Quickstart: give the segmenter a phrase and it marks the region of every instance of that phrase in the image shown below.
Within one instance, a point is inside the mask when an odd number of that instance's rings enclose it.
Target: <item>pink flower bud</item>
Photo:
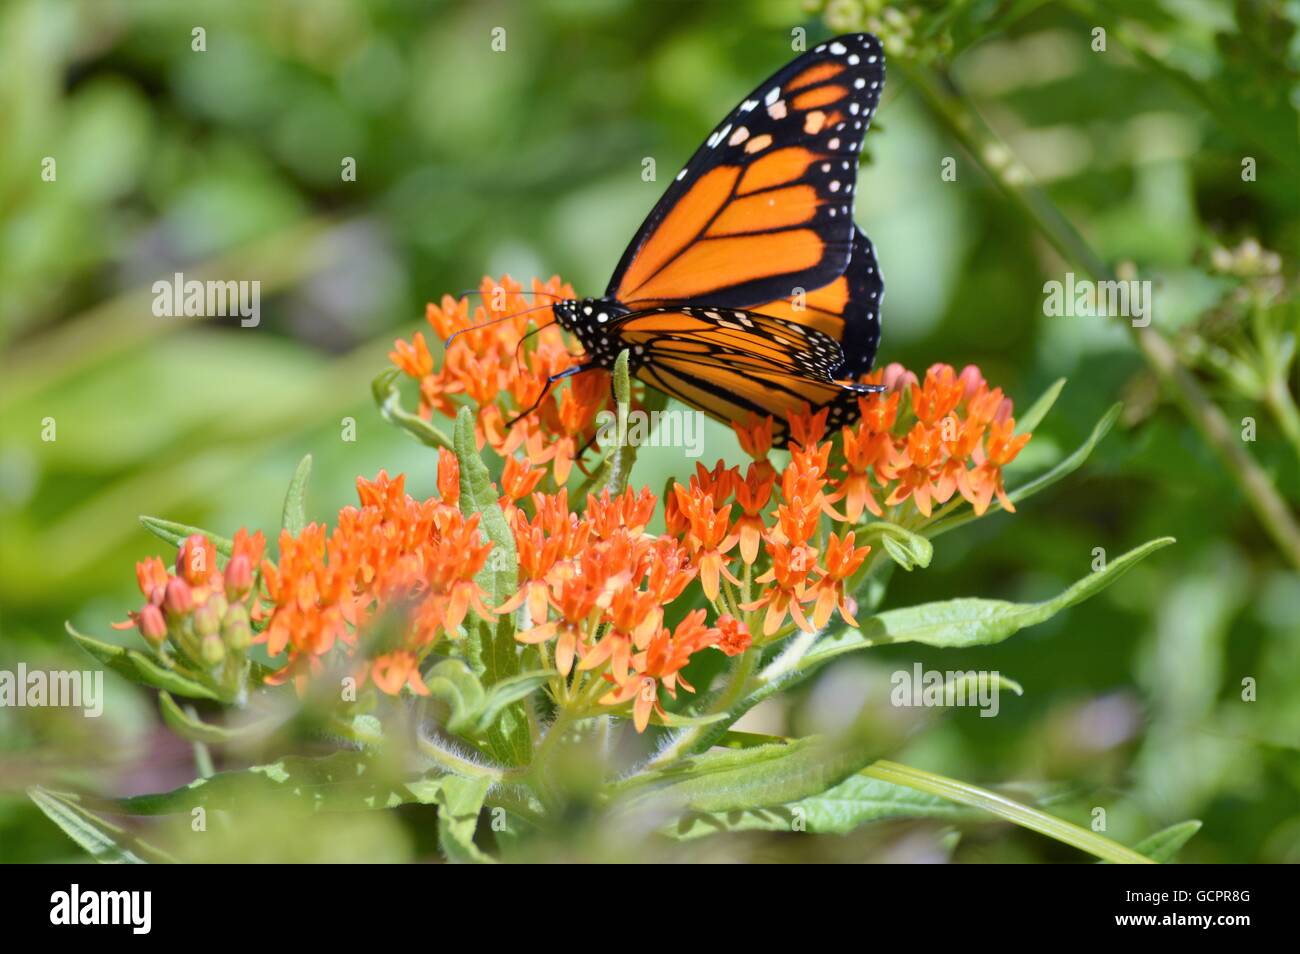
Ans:
[[[251,589],[253,576],[251,562],[246,554],[240,553],[233,556],[227,565],[225,571],[225,587],[227,596],[232,600],[242,599]]]
[[[193,607],[193,599],[191,587],[182,579],[175,577],[167,583],[164,599],[164,607],[169,617],[173,618],[183,616],[190,612]]]
[[[151,603],[144,607],[138,617],[137,623],[142,636],[152,645],[157,646],[167,637],[167,627],[162,613],[158,606]]]

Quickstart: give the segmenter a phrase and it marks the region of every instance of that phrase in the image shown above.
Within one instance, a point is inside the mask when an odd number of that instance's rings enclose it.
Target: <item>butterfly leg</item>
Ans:
[[[559,381],[599,367],[594,363],[584,363],[569,367],[563,371],[548,377],[546,384],[536,400],[529,408],[514,417],[505,424],[507,428],[512,427],[517,422],[533,413],[540,405],[554,384]]]

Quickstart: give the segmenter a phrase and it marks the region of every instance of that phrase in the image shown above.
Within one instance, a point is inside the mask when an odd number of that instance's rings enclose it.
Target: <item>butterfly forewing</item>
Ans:
[[[818,289],[835,282],[849,265],[855,233],[852,216],[857,161],[862,139],[879,99],[885,71],[879,42],[867,33],[830,40],[794,60],[745,98],[711,134],[655,206],[626,251],[610,283],[607,295],[635,309],[670,303],[706,303],[715,307],[745,308],[790,296],[795,288]]]

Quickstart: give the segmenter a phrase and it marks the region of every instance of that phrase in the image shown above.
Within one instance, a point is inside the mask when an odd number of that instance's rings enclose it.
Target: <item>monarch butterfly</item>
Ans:
[[[775,417],[777,446],[787,443],[791,413],[827,408],[830,425],[850,423],[858,412],[857,396],[881,388],[850,382],[871,369],[879,337],[883,284],[871,242],[853,223],[852,209],[858,153],[884,83],[884,57],[878,38],[864,32],[830,40],[794,59],[743,100],[710,134],[656,204],[625,251],[603,297],[559,300],[551,306],[556,321],[579,339],[585,353],[555,380],[596,368],[612,369],[620,351],[628,350],[631,375],[728,424],[755,413]]]

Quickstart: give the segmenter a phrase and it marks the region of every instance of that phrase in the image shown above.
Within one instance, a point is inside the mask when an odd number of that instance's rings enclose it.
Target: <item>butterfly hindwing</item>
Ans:
[[[826,286],[805,293],[753,306],[754,311],[799,322],[825,334],[839,343],[844,354],[844,363],[838,370],[840,377],[855,378],[871,370],[881,333],[880,308],[884,292],[884,284],[871,242],[860,229],[856,229],[849,264],[844,273]]]
[[[610,324],[609,332],[630,352],[630,371],[642,381],[724,422],[744,421],[750,413],[773,416],[777,423],[776,443],[785,444],[789,415],[830,405],[832,423],[848,423],[856,410],[856,396],[862,390],[834,380],[844,356],[834,339],[800,322],[734,309],[684,306],[679,308],[659,307],[631,313]]]
[[[671,303],[706,303],[714,307],[747,308],[791,295],[794,288],[819,289],[843,275],[853,251],[855,231],[852,214],[857,162],[862,139],[878,101],[884,78],[883,54],[876,37],[859,33],[827,41],[792,61],[747,97],[717,127],[683,169],[639,229],[612,278],[606,295],[636,309]]]

